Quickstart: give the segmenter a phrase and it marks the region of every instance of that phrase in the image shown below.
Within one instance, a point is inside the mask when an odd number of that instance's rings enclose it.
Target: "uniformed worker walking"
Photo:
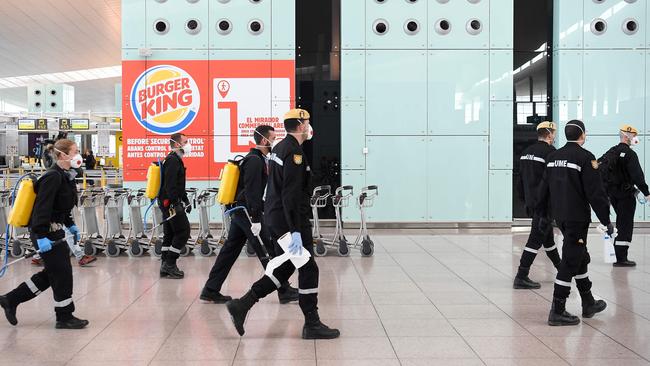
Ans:
[[[70,254],[66,240],[65,228],[79,241],[80,232],[73,219],[71,211],[78,201],[74,169],[81,166],[82,160],[75,142],[67,139],[60,139],[50,147],[48,152],[56,161],[37,181],[34,187],[36,196],[30,221],[30,237],[34,246],[38,251],[44,263],[44,269],[22,283],[15,289],[0,298],[0,303],[10,324],[17,325],[16,311],[18,305],[34,298],[52,286],[57,329],[81,329],[88,325],[89,321],[76,318],[73,314],[75,307],[72,297],[73,287],[73,275],[70,259]]]
[[[520,159],[520,169],[521,179],[519,183],[519,192],[523,197],[527,210],[532,217],[531,230],[525,247],[520,260],[520,264],[513,285],[514,289],[541,289],[540,283],[533,281],[528,277],[530,268],[542,245],[545,252],[556,268],[560,265],[560,257],[554,240],[552,220],[548,215],[541,215],[535,208],[538,203],[539,188],[546,165],[546,159],[549,154],[557,149],[552,146],[556,132],[556,125],[549,121],[538,124],[537,129],[538,141],[534,144],[525,149]]]
[[[320,321],[317,304],[319,272],[318,267],[314,259],[311,226],[309,219],[310,177],[311,172],[304,155],[302,147],[303,142],[310,139],[313,134],[310,124],[310,117],[307,111],[300,109],[292,109],[284,115],[284,125],[288,136],[272,150],[269,165],[269,180],[264,215],[274,241],[290,231],[292,240],[287,250],[293,255],[299,255],[306,249],[311,255],[308,262],[299,268],[299,305],[305,317],[302,339],[328,339],[337,338],[340,334],[339,330],[329,328]],[[252,285],[251,289],[241,298],[228,301],[227,306],[235,327],[240,335],[244,334],[244,324],[247,313],[257,301],[271,293],[290,277],[296,268],[289,259],[281,263],[270,262],[263,277]],[[282,249],[276,246],[277,254],[282,253]]]
[[[252,148],[240,164],[240,176],[235,197],[235,203],[228,206],[227,210],[232,210],[228,237],[220,251],[212,268],[200,296],[200,300],[216,303],[225,303],[233,298],[220,294],[221,287],[248,239],[265,269],[269,261],[269,256],[274,256],[275,250],[269,234],[263,219],[264,203],[263,198],[268,179],[266,158],[270,153],[276,137],[274,128],[267,125],[260,125],[254,131],[254,140],[257,146]],[[279,303],[287,303],[298,300],[298,293],[297,289],[290,287],[286,280],[278,290]],[[258,237],[263,240],[264,246],[259,242]],[[241,207],[247,210],[236,209]]]
[[[561,260],[555,282],[552,307],[548,319],[548,324],[554,326],[577,325],[580,319],[566,311],[565,305],[571,289],[571,282],[574,277],[582,300],[582,317],[590,318],[607,307],[603,300],[596,301],[591,292],[592,284],[588,276],[589,253],[587,249],[587,236],[591,218],[591,208],[595,212],[600,222],[606,227],[609,236],[615,232],[609,216],[609,203],[598,170],[598,164],[592,153],[582,148],[586,138],[585,127],[582,121],[572,120],[565,125],[566,145],[547,156],[547,165],[540,189],[540,200],[537,207],[543,215],[547,209],[546,199],[550,199],[552,214],[564,236]]]
[[[175,279],[182,279],[185,273],[178,268],[177,261],[190,236],[190,225],[186,213],[190,213],[191,207],[186,191],[186,170],[182,159],[191,152],[191,145],[185,135],[177,132],[170,137],[170,146],[172,150],[165,159],[162,166],[162,180],[158,203],[161,209],[163,218],[163,234],[160,276]]]
[[[628,259],[628,252],[632,239],[636,202],[637,187],[646,198],[650,200],[650,192],[643,173],[637,154],[632,148],[639,143],[638,130],[631,125],[625,125],[620,128],[620,143],[607,151],[599,160],[603,164],[602,172],[608,196],[616,214],[616,226],[618,233],[614,245],[616,256],[616,261],[612,266],[617,267],[635,267],[636,263]]]

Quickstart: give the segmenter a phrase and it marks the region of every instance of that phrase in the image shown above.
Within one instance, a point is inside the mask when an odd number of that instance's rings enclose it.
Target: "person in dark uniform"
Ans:
[[[250,219],[242,209],[234,210],[231,214],[231,221],[226,242],[221,248],[200,296],[200,300],[216,303],[224,303],[233,299],[229,296],[225,296],[219,293],[224,282],[247,240],[251,243],[265,269],[270,259],[275,252],[268,230],[264,225],[263,218],[264,202],[263,198],[268,178],[266,157],[271,151],[276,135],[273,127],[266,125],[260,125],[254,131],[254,140],[257,146],[250,151],[240,164],[240,178],[235,196],[237,201],[226,208],[244,207],[250,215]],[[287,303],[298,300],[298,293],[297,289],[290,287],[287,281],[277,290],[280,303]],[[259,243],[258,237],[262,239],[264,247]]]
[[[57,162],[43,174],[37,181],[34,188],[37,193],[29,225],[32,243],[39,253],[44,263],[44,269],[37,273],[10,292],[0,297],[0,303],[10,324],[17,325],[16,311],[18,305],[34,298],[52,286],[57,329],[81,329],[88,325],[89,321],[76,318],[73,314],[75,307],[72,297],[73,287],[73,277],[69,251],[65,235],[66,227],[78,242],[80,232],[74,222],[71,212],[78,201],[74,169],[82,165],[82,159],[74,142],[66,139],[61,139],[51,146],[50,152]]]
[[[302,339],[328,339],[337,338],[341,333],[336,329],[330,329],[319,320],[317,302],[319,269],[314,259],[311,225],[309,220],[310,178],[311,173],[301,145],[313,135],[308,112],[301,109],[292,109],[284,115],[284,125],[288,136],[272,150],[269,163],[269,179],[265,204],[264,217],[274,240],[290,232],[291,240],[288,250],[290,255],[301,255],[303,250],[307,250],[311,255],[307,263],[299,268],[299,305],[305,317]],[[244,334],[244,324],[247,313],[259,299],[265,297],[281,286],[292,275],[296,268],[285,254],[272,260],[267,266],[264,276],[254,284],[248,292],[240,299],[233,299],[226,304],[234,325],[240,335]],[[278,244],[276,248],[277,254],[284,253]]]
[[[185,135],[177,132],[170,137],[170,146],[172,150],[165,159],[162,166],[162,176],[161,188],[158,200],[163,215],[163,237],[160,276],[165,278],[180,279],[184,277],[184,272],[177,267],[177,260],[190,235],[190,225],[186,214],[192,210],[186,191],[186,170],[182,158],[191,153],[191,145]]]
[[[540,283],[532,281],[528,276],[530,268],[539,250],[543,246],[545,252],[556,268],[560,265],[560,257],[554,239],[552,221],[551,217],[540,215],[535,208],[537,206],[539,185],[546,166],[546,156],[556,150],[552,145],[555,138],[556,128],[554,122],[542,122],[537,127],[538,142],[525,149],[520,159],[520,169],[519,192],[532,219],[531,229],[528,240],[521,257],[518,271],[513,284],[513,289],[541,289]]]
[[[611,165],[605,181],[607,193],[616,214],[616,226],[618,233],[614,245],[616,256],[616,262],[612,265],[616,267],[635,267],[636,263],[628,259],[628,252],[632,239],[636,206],[636,197],[637,188],[646,198],[650,200],[650,192],[643,173],[637,154],[632,148],[639,143],[637,128],[629,125],[623,125],[620,130],[620,143],[612,148],[599,159],[599,161],[608,160],[607,164]]]
[[[582,316],[589,319],[606,308],[606,303],[602,300],[596,301],[591,292],[592,284],[588,276],[589,253],[587,249],[587,236],[591,218],[591,209],[593,209],[602,225],[606,226],[608,235],[613,235],[614,229],[609,216],[609,204],[598,169],[598,163],[592,153],[582,148],[586,138],[585,127],[582,121],[572,120],[565,125],[566,145],[547,156],[547,165],[540,188],[540,198],[537,207],[544,216],[547,209],[546,199],[550,199],[550,203],[552,214],[564,236],[561,260],[556,278],[552,304],[547,323],[552,326],[578,325],[581,319],[565,311],[566,300],[570,294],[572,277],[574,278],[582,300]]]

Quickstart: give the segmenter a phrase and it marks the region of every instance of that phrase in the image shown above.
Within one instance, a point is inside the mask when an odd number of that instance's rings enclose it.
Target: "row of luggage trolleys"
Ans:
[[[109,188],[93,188],[79,191],[78,207],[81,219],[80,229],[82,233],[80,245],[84,248],[85,254],[96,255],[103,252],[110,257],[116,257],[125,252],[134,257],[138,257],[147,254],[159,257],[161,253],[163,232],[162,223],[163,219],[162,212],[156,201],[152,203],[145,195],[145,189]],[[310,202],[314,220],[313,233],[316,256],[325,256],[329,248],[334,248],[340,256],[348,256],[351,248],[358,248],[363,256],[371,256],[374,252],[374,245],[367,232],[365,209],[372,206],[378,192],[376,186],[363,187],[355,202],[360,211],[360,227],[356,239],[352,242],[348,241],[343,231],[342,208],[348,207],[353,194],[353,188],[349,186],[338,187],[333,194],[330,186],[319,186],[314,189]],[[191,204],[198,210],[199,226],[197,235],[190,238],[180,256],[187,256],[195,251],[202,256],[211,256],[225,242],[230,221],[224,206],[220,206],[222,213],[222,227],[217,235],[213,235],[210,229],[210,211],[217,203],[218,188],[209,188],[199,191],[193,187],[186,190]],[[11,257],[22,257],[32,246],[27,228],[9,226],[9,248]],[[318,211],[332,203],[336,217],[335,231],[333,237],[327,238],[321,233]],[[7,219],[12,202],[11,190],[0,191],[0,239],[6,240]],[[123,214],[125,204],[128,208],[129,224],[126,236],[123,229]],[[255,250],[248,244],[245,252],[250,256],[255,256]],[[103,209],[103,231],[99,224],[99,214]],[[143,214],[147,215],[146,224]]]

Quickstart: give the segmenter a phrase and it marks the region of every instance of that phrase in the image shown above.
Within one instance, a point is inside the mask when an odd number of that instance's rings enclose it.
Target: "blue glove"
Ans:
[[[80,240],[80,232],[77,226],[75,225],[73,225],[67,228],[70,232],[70,233],[74,235],[75,242],[79,242]]]
[[[37,239],[37,244],[39,248],[38,252],[40,253],[44,253],[50,251],[52,248],[52,241],[46,237],[45,238]]]
[[[289,252],[293,255],[301,255],[302,253],[303,248],[301,236],[299,232],[294,232],[292,233],[291,234],[292,240],[288,247]]]

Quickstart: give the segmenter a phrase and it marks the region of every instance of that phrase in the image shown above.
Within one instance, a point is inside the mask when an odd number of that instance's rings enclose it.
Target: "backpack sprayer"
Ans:
[[[8,266],[26,258],[33,256],[36,252],[31,253],[18,260],[8,263],[10,230],[11,226],[18,227],[23,227],[28,226],[31,216],[36,197],[36,193],[34,189],[34,183],[37,178],[35,174],[31,173],[27,173],[18,179],[12,190],[12,207],[7,222],[5,240],[5,251],[2,266],[0,269],[0,278],[4,275]]]

